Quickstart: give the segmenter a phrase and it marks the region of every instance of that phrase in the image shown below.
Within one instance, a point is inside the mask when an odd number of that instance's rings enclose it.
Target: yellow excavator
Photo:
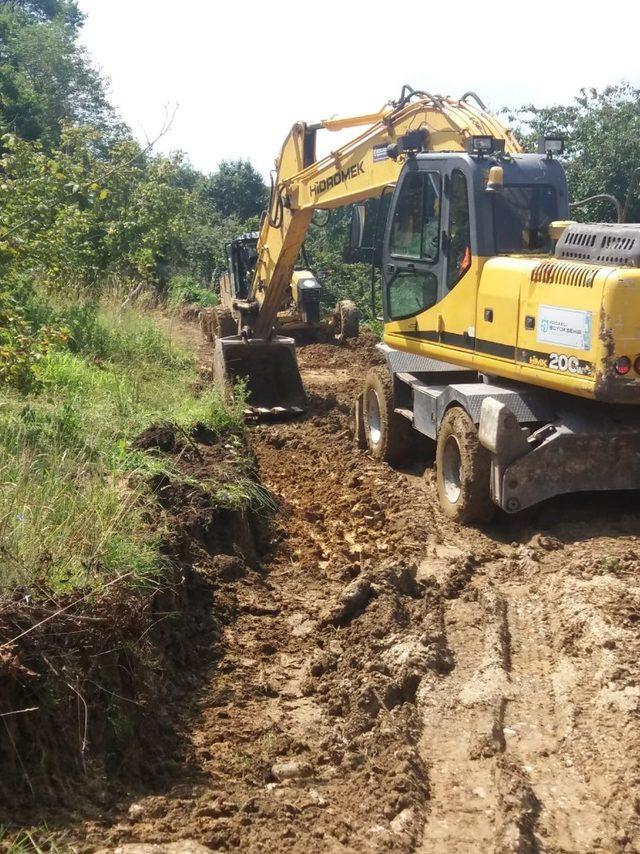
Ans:
[[[352,244],[362,243],[366,199],[392,193],[380,248],[385,368],[369,371],[355,407],[357,440],[377,459],[395,463],[409,452],[418,433],[436,441],[436,482],[443,511],[461,523],[487,521],[497,506],[512,514],[562,492],[640,489],[640,225],[570,223],[566,177],[558,158],[564,145],[558,136],[541,139],[538,154],[524,154],[512,133],[488,112],[474,92],[455,100],[404,87],[400,97],[377,113],[292,127],[278,160],[278,176],[258,242],[255,274],[238,336],[216,341],[215,372],[221,383],[245,377],[250,400],[261,411],[300,412],[306,400],[291,340],[273,335],[274,321],[314,210],[353,203]],[[325,158],[315,160],[316,132],[365,126],[366,130]]]
[[[342,341],[359,337],[359,313],[356,304],[350,299],[340,299],[329,316],[324,316],[321,307],[321,284],[312,271],[303,246],[301,253],[303,264],[295,267],[274,323],[275,332],[280,335],[291,335],[306,341],[323,340],[329,337]],[[203,332],[208,340],[235,335],[243,322],[243,312],[250,311],[251,303],[248,299],[258,257],[257,248],[260,236],[260,232],[247,232],[236,237],[226,245],[227,269],[220,277],[217,283],[219,304],[208,311]]]

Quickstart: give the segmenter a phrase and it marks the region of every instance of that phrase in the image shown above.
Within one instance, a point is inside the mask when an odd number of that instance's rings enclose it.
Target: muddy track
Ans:
[[[403,472],[375,463],[353,446],[349,426],[352,400],[366,369],[377,360],[371,339],[352,347],[310,345],[299,350],[303,376],[312,404],[305,420],[252,427],[252,444],[263,481],[281,504],[272,550],[262,569],[235,581],[236,617],[224,631],[222,656],[208,682],[172,711],[189,744],[188,760],[171,785],[142,797],[124,794],[117,810],[81,827],[93,850],[110,850],[133,843],[175,843],[186,852],[189,839],[211,850],[265,851],[576,852],[640,851],[639,728],[640,516],[636,510],[637,497],[579,498],[554,502],[520,520],[501,520],[485,531],[461,530],[440,515],[430,470],[423,479],[424,460]],[[182,324],[177,333],[195,343],[196,325]],[[209,348],[199,346],[202,363],[208,362]]]

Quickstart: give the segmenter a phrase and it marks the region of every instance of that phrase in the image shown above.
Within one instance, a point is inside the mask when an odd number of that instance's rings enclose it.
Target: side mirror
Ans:
[[[366,215],[366,206],[363,204],[355,204],[352,209],[352,214],[350,232],[350,246],[353,251],[361,248],[363,243]]]

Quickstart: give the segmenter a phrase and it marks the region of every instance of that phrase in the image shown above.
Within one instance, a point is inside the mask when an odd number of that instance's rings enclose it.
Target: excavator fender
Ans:
[[[214,377],[218,386],[231,394],[238,383],[244,384],[248,414],[260,416],[271,415],[275,416],[298,415],[306,410],[307,399],[298,366],[294,339],[288,337],[274,336],[268,340],[259,338],[247,339],[239,335],[216,339],[214,355]]]

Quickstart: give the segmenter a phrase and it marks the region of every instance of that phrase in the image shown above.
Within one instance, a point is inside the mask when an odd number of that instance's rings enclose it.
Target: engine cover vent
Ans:
[[[556,257],[563,260],[580,261],[584,263],[611,266],[640,267],[640,224],[609,224],[605,223],[587,224],[576,223],[566,229],[556,246]]]
[[[546,261],[533,268],[531,275],[531,282],[541,284],[557,284],[581,287],[592,287],[594,280],[598,273],[598,269],[584,263],[580,264],[575,263],[552,261]]]

